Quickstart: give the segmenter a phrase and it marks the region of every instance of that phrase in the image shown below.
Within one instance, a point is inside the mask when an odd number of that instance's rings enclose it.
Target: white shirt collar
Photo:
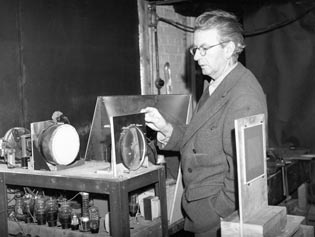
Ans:
[[[214,79],[211,80],[209,84],[209,95],[211,95],[224,79],[238,64],[238,62],[234,65],[227,71],[218,78],[214,80]]]

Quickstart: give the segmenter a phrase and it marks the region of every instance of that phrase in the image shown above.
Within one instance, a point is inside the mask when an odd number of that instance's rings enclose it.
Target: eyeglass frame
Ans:
[[[206,55],[208,50],[212,48],[223,44],[228,42],[230,41],[223,41],[225,42],[221,42],[217,44],[206,47],[202,46],[196,47],[190,47],[189,52],[190,50],[191,55],[195,56],[195,55],[198,49],[201,56],[205,56]]]

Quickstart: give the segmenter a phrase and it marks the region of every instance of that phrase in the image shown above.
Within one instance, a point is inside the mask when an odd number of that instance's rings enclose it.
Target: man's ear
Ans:
[[[233,41],[229,41],[224,48],[225,56],[227,59],[231,58],[234,52],[236,47],[234,42]]]

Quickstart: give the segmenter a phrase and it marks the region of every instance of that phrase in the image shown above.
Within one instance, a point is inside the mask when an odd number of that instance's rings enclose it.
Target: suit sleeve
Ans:
[[[165,150],[179,151],[182,140],[183,137],[187,127],[187,125],[179,125],[173,124],[173,131],[171,136],[167,143],[167,144],[163,145],[165,144],[159,143],[158,145],[160,149]]]
[[[240,96],[231,103],[228,110],[226,117],[225,115],[224,127],[223,132],[224,130],[223,139],[224,149],[226,153],[233,157],[236,157],[235,136],[235,132],[234,121],[237,119],[255,115],[260,114],[264,114],[267,122],[267,108],[265,98],[261,99],[255,95],[250,95],[246,94]]]

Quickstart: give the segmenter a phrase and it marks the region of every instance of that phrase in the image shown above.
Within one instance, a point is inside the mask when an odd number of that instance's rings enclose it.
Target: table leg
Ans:
[[[165,174],[165,170],[164,172],[165,167],[162,167],[164,168],[158,170],[159,174],[158,173],[159,177],[158,176],[159,181],[155,186],[155,190],[157,195],[159,196],[161,209],[161,218],[162,232],[162,236],[164,237],[168,236],[168,225],[167,206],[166,187]]]
[[[111,231],[110,229],[111,236],[116,237],[129,237],[130,235],[129,210],[128,201],[128,192],[127,192],[125,187],[123,186],[121,182],[116,182],[118,183],[112,184],[111,191],[109,195],[110,215],[110,221]]]
[[[5,182],[5,178],[3,173],[0,173],[0,236],[8,236],[8,230],[7,213],[7,191]]]

